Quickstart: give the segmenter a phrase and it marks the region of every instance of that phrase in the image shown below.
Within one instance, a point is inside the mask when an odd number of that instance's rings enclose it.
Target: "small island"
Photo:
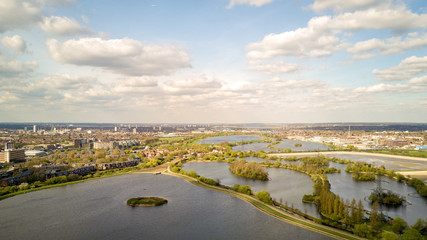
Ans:
[[[236,161],[232,163],[231,163],[229,167],[230,171],[234,174],[239,176],[256,180],[259,180],[268,181],[268,172],[262,167],[256,163],[254,162],[249,162],[249,163],[242,161]]]
[[[300,143],[295,143],[294,146],[297,147],[302,147],[302,144]]]
[[[406,198],[390,191],[384,192],[379,192],[378,190],[374,190],[369,197],[369,199],[371,202],[372,203],[377,202],[380,204],[382,204],[388,206],[394,206],[396,207],[402,205],[402,203],[406,201]]]
[[[128,200],[127,201],[127,205],[134,207],[141,206],[147,207],[154,206],[159,206],[167,203],[168,201],[165,199],[158,197],[139,197],[135,198],[132,198]]]

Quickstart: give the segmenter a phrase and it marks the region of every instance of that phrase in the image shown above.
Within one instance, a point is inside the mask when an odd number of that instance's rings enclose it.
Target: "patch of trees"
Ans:
[[[240,184],[234,184],[234,186],[230,188],[231,190],[245,194],[250,195],[254,194],[253,193],[250,187],[251,186],[245,185],[241,186]]]
[[[268,181],[268,173],[265,168],[262,167],[258,164],[254,162],[249,162],[249,163],[242,161],[235,161],[230,164],[229,168],[232,173],[238,176],[258,180]]]
[[[364,173],[356,172],[352,174],[353,179],[357,180],[358,181],[372,181],[376,180],[376,175],[372,173]]]
[[[139,206],[159,206],[167,203],[168,201],[165,199],[158,197],[139,197],[135,198],[132,198],[128,200],[127,201],[127,205],[134,207]]]
[[[200,176],[193,170],[188,171],[188,172],[182,169],[181,167],[176,166],[171,168],[171,171],[177,173],[189,176],[209,185],[217,186],[219,185],[219,181],[216,181],[212,179],[203,177],[204,176]]]
[[[305,157],[301,158],[291,157],[286,158],[285,160],[290,161],[300,161],[300,163],[298,164],[290,164],[282,163],[281,165],[282,167],[294,170],[305,173],[310,175],[317,174],[323,175],[324,174],[331,173],[340,172],[340,169],[332,168],[334,167],[329,167],[329,162],[332,158],[327,157],[322,155],[317,155],[319,156],[309,157]]]
[[[381,192],[376,189],[370,194],[369,199],[371,202],[372,203],[377,202],[380,204],[386,205],[389,206],[398,206],[400,205],[406,200],[405,197],[401,196],[390,191],[385,192]]]
[[[268,204],[273,204],[273,201],[270,195],[267,191],[261,191],[255,194],[255,196],[261,201]]]
[[[396,177],[396,173],[392,170],[386,170],[384,166],[376,167],[374,165],[362,162],[351,162],[347,164],[345,171],[350,173],[354,173],[352,175],[356,180],[365,181],[371,181],[376,180],[375,175],[387,176],[392,178]]]

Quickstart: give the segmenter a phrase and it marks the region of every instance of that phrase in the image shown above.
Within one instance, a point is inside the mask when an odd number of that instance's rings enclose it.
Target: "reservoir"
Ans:
[[[0,231],[2,240],[13,239],[285,239],[331,239],[329,237],[280,221],[261,212],[248,203],[226,194],[201,188],[175,177],[164,175],[140,174],[131,174],[94,180],[81,183],[43,190],[20,195],[0,201]],[[168,203],[162,206],[146,208],[142,207],[134,208],[126,205],[126,200],[138,196],[159,196],[167,199]]]

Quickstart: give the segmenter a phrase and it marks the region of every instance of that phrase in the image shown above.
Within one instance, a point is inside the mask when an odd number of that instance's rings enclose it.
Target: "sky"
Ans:
[[[106,123],[286,123],[353,122],[427,122],[427,2],[421,0],[179,0],[0,0],[0,122],[83,122]]]

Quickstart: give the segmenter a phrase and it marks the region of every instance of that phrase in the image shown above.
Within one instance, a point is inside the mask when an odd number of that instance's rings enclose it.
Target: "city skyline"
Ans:
[[[299,1],[261,0],[178,1],[164,0],[132,1],[35,0],[31,1],[3,0],[0,11],[0,122],[57,122],[160,123],[255,123],[386,122],[427,122],[427,5],[421,0],[391,1],[361,0],[303,0]]]

